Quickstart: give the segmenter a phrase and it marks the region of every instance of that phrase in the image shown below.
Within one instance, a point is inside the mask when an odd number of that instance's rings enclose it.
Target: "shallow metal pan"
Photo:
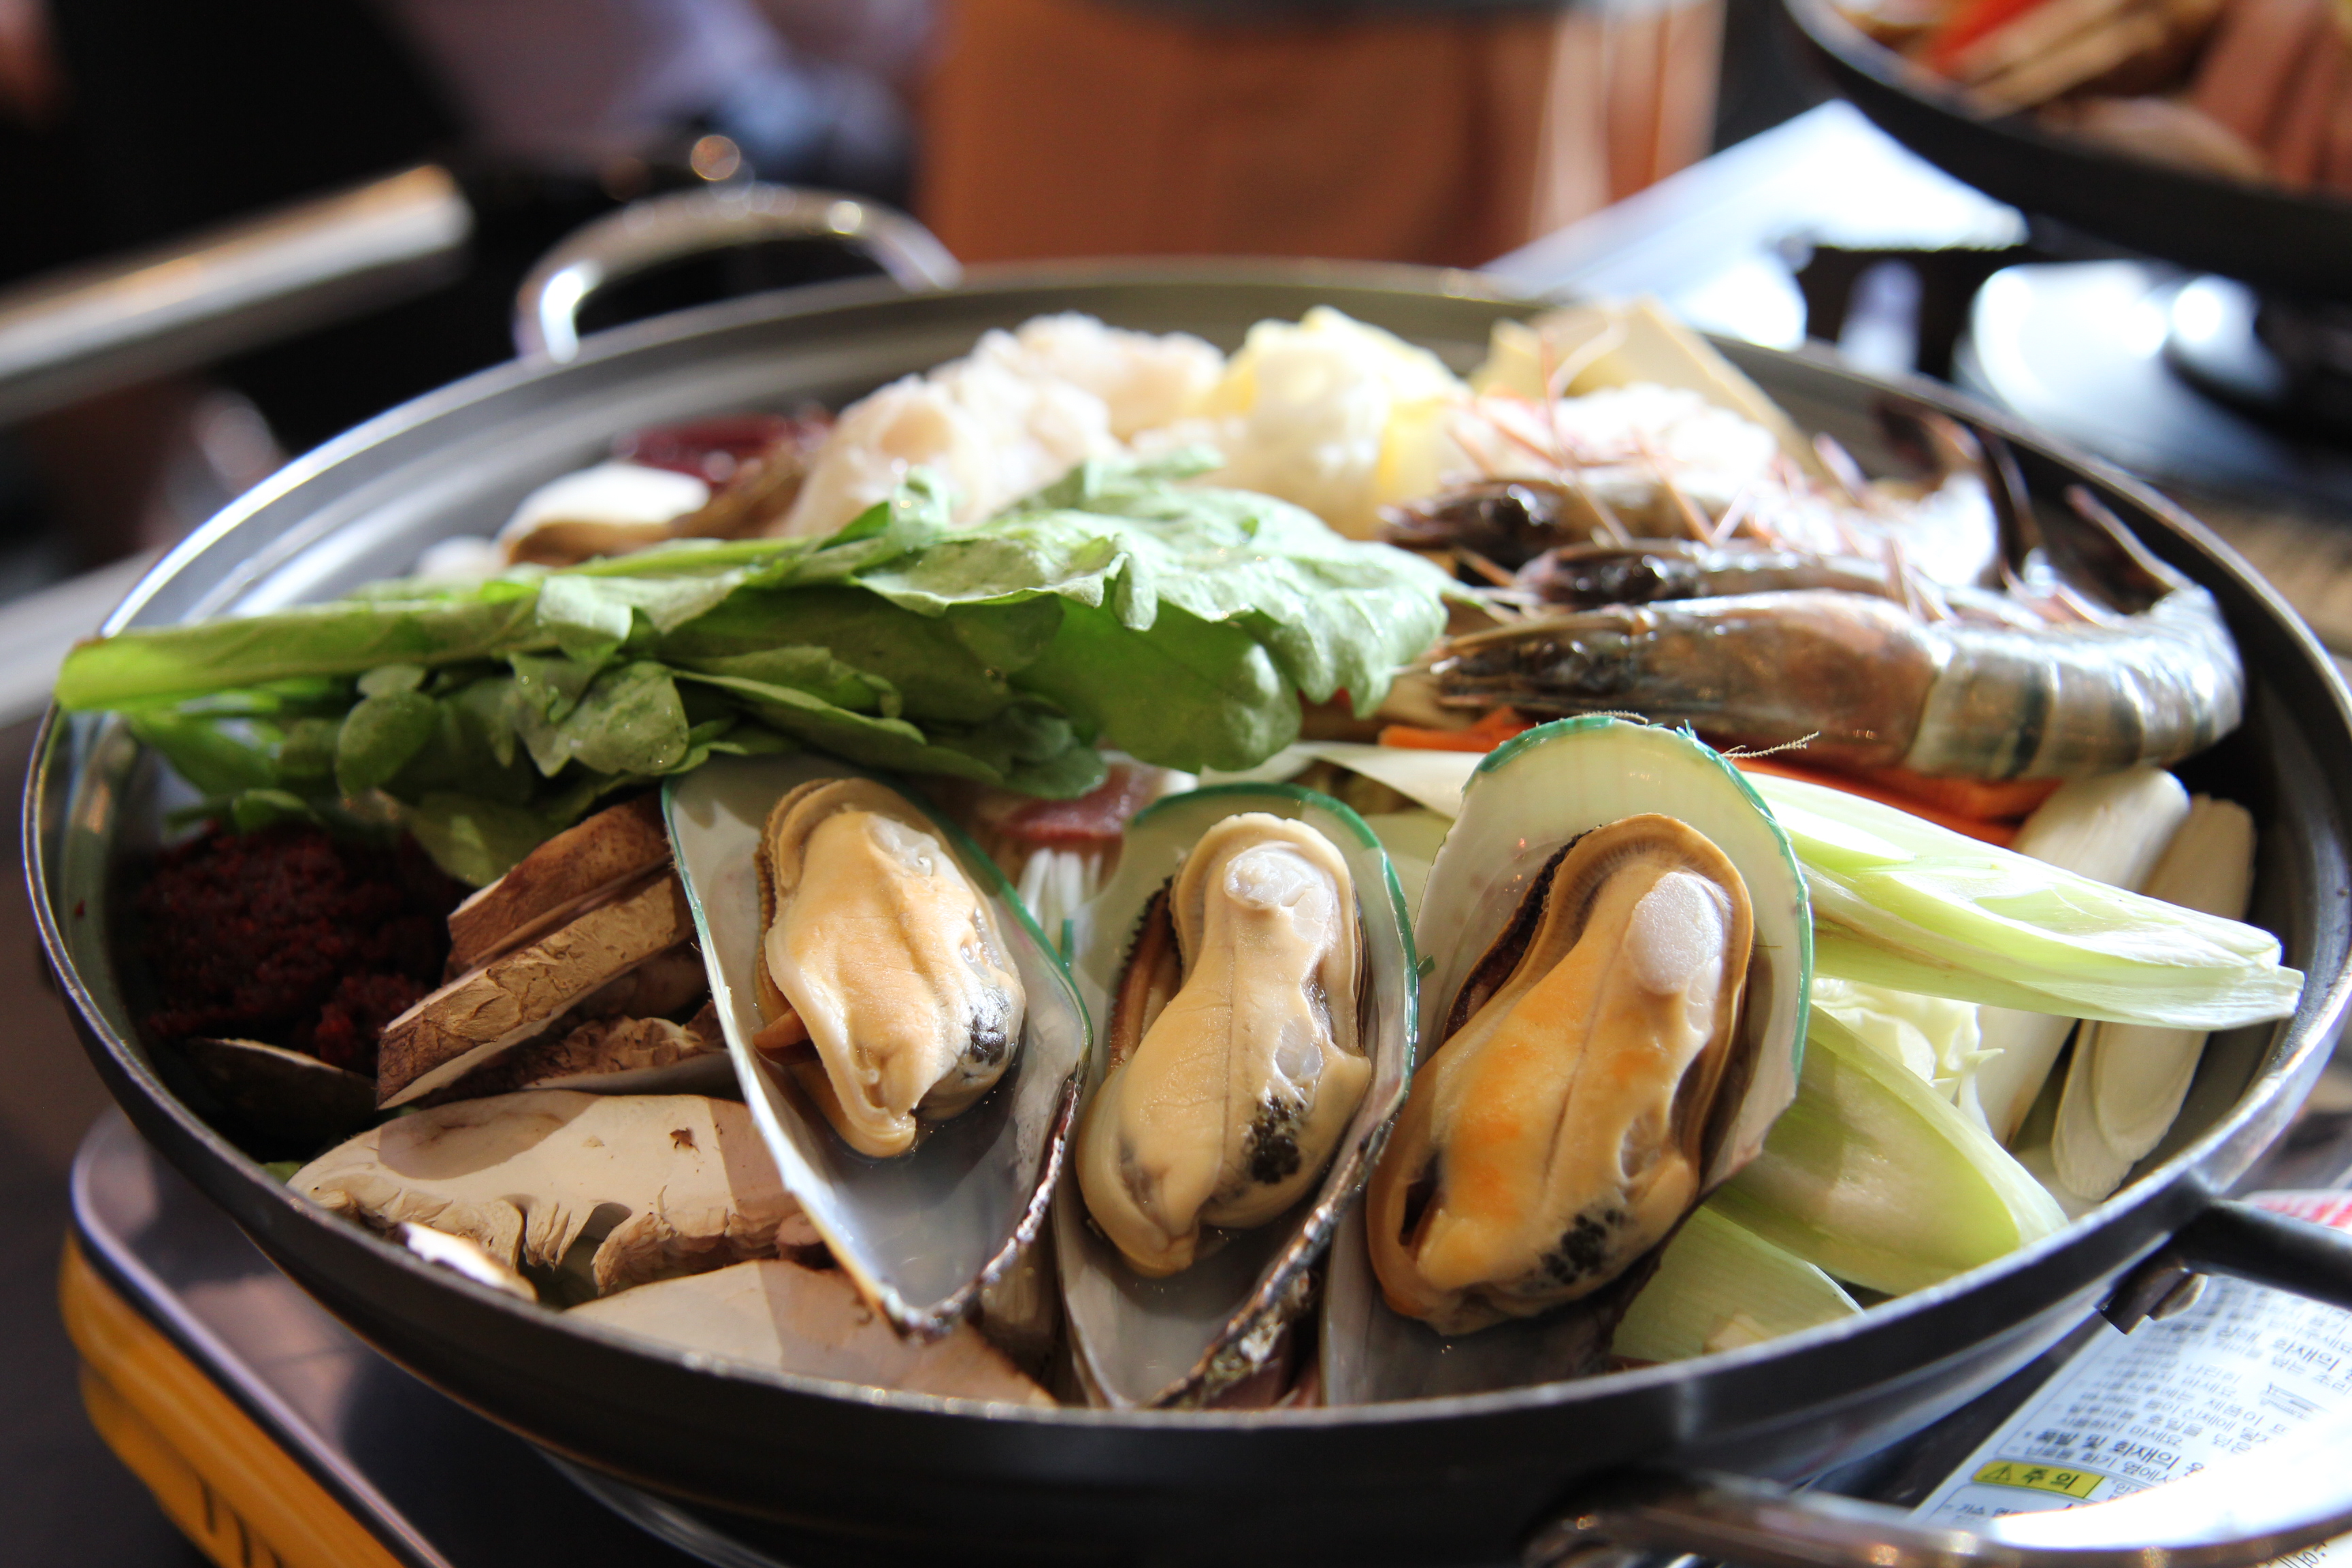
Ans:
[[[1481,1562],[1514,1556],[1577,1497],[1618,1500],[1579,1514],[1604,1540],[1715,1542],[1721,1517],[1790,1519],[1747,1494],[1702,1482],[1610,1490],[1628,1466],[1792,1478],[1864,1453],[1959,1405],[2058,1341],[2175,1236],[2237,1270],[2352,1302],[2352,1248],[2291,1256],[2281,1232],[2217,1201],[2284,1126],[2326,1059],[2350,994],[2352,708],[2327,658],[2280,600],[2210,534],[2142,488],[1968,407],[2014,442],[2029,486],[2044,497],[2085,481],[2160,554],[2214,591],[2238,637],[2252,679],[2247,726],[2189,769],[2192,783],[2244,800],[2265,828],[2256,913],[2311,978],[2296,1017],[2216,1037],[2180,1122],[2144,1180],[2060,1237],[1856,1319],[1690,1365],[1412,1405],[1243,1415],[1002,1410],[774,1376],[730,1373],[572,1324],[457,1279],[291,1196],[173,1097],[133,1029],[137,982],[113,951],[120,878],[156,834],[158,778],[116,722],[51,718],[27,791],[25,823],[29,883],[49,955],[100,1070],[142,1132],[247,1230],[272,1258],[380,1349],[456,1397],[574,1461],[643,1487],[868,1552],[952,1551],[960,1560]],[[1023,272],[920,295],[861,282],[735,302],[602,335],[572,363],[503,366],[393,412],[305,458],[208,525],[143,582],[110,625],[139,625],[315,597],[405,569],[432,539],[492,528],[529,488],[593,458],[616,430],[724,410],[846,398],[963,352],[982,329],[1074,309],[1129,327],[1192,330],[1230,347],[1252,322],[1327,302],[1471,364],[1497,317],[1531,311],[1466,275],[1354,268],[1261,266]],[[1886,389],[1822,359],[1729,349],[1808,427],[1828,431],[1869,461],[1881,453],[1870,405]],[[1807,1561],[1929,1562],[1898,1542],[1893,1516],[1866,1525],[1811,1515]],[[1918,383],[1906,394],[1960,406]]]

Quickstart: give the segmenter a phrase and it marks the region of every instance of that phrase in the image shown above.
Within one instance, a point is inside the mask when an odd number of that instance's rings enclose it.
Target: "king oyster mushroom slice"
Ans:
[[[578,1088],[596,1092],[707,1092],[732,1082],[716,1027],[674,1022],[709,996],[700,958],[684,940],[646,953],[663,935],[683,936],[683,902],[645,899],[651,879],[668,870],[672,855],[656,796],[648,795],[596,814],[544,843],[451,914],[450,982],[388,1028],[382,1073],[394,1102],[436,1103],[536,1087]],[[582,995],[576,988],[601,973],[610,976]]]
[[[948,1331],[1035,1237],[1060,1166],[1090,1030],[1066,973],[994,866],[952,826],[877,779],[828,758],[802,755],[719,760],[668,784],[665,804],[718,1014],[743,1093],[789,1188],[861,1294],[902,1333],[931,1338]],[[772,1060],[752,1044],[771,1022],[761,1002],[771,925],[763,910],[761,847],[777,804],[801,786],[856,780],[863,790],[831,799],[880,801],[864,788],[887,793],[901,850],[916,858],[943,857],[975,893],[999,946],[983,960],[961,960],[976,977],[993,968],[1016,979],[1023,1006],[993,1014],[1005,1036],[994,1083],[973,1095],[966,1067],[983,1008],[957,1000],[962,982],[943,987],[952,1016],[919,1039],[954,1047],[940,1075],[956,1081],[947,1100],[964,1102],[943,1121],[921,1111],[907,1152],[877,1158],[845,1143],[812,1088],[812,1052],[790,1051]],[[920,971],[910,955],[873,954],[867,960],[884,988],[906,992]],[[823,870],[826,883],[800,888],[808,896],[873,898],[876,890],[827,885],[856,871],[855,855],[849,871]],[[830,857],[810,853],[805,863],[813,879]],[[826,921],[804,933],[821,944]],[[810,1034],[831,1025],[813,1016]]]
[[[1334,1247],[1320,1342],[1325,1398],[1341,1405],[1464,1393],[1581,1376],[1602,1369],[1613,1327],[1688,1210],[1751,1159],[1794,1091],[1811,966],[1810,905],[1787,837],[1728,762],[1680,731],[1591,717],[1543,725],[1493,752],[1472,776],[1459,816],[1433,864],[1417,925],[1433,963],[1423,994],[1423,1037],[1433,1043],[1362,1206]],[[1744,942],[1730,873],[1746,890],[1745,995],[1734,993],[1727,963]],[[1513,1127],[1499,1108],[1539,1106],[1535,1124]]]
[[[448,1087],[421,1100],[426,1105],[535,1089],[564,1089],[600,1093],[731,1093],[734,1073],[713,1006],[706,1000],[700,1009],[683,1024],[660,1016],[630,1016],[627,1009],[585,1016],[579,1010],[533,1041],[479,1066]],[[692,963],[697,991],[706,990],[699,955],[687,946],[672,951]]]
[[[1073,921],[1074,965],[1081,994],[1097,1017],[1118,1017],[1129,1046],[1166,1029],[1181,1048],[1156,1069],[1132,1051],[1114,1081],[1108,1042],[1088,1062],[1095,1184],[1127,1218],[1096,1224],[1076,1174],[1066,1180],[1055,1204],[1056,1254],[1078,1380],[1093,1403],[1121,1406],[1203,1404],[1265,1369],[1283,1353],[1286,1327],[1312,1300],[1312,1268],[1364,1176],[1370,1147],[1402,1097],[1415,1026],[1416,962],[1394,876],[1377,840],[1352,812],[1330,798],[1293,786],[1233,784],[1170,796],[1129,823],[1115,877]],[[1128,1125],[1148,1100],[1222,1099],[1233,1089],[1239,1115],[1177,1125],[1139,1140]],[[1182,994],[1186,977],[1168,960],[1185,931],[1199,1009],[1167,1005]],[[1139,1269],[1104,1232],[1150,1239]],[[1246,1000],[1214,994],[1234,982],[1254,990]],[[1174,905],[1164,926],[1147,912]],[[1139,1184],[1128,1173],[1159,1165]]]
[[[329,1152],[296,1173],[289,1187],[332,1210],[389,1231],[407,1222],[469,1239],[504,1265],[553,1267],[593,1225],[621,1211],[593,1254],[590,1272],[600,1293],[776,1253],[778,1230],[797,1214],[742,1104],[692,1095],[613,1096],[541,1090],[456,1102],[394,1118]]]
[[[179,1047],[200,1079],[248,1126],[262,1135],[312,1148],[367,1126],[376,1116],[374,1083],[369,1079],[288,1048],[246,1039],[197,1037],[184,1040]]]

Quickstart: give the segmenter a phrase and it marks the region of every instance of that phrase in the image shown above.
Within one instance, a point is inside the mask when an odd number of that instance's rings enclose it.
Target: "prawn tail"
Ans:
[[[1916,772],[1991,778],[2075,776],[2146,763],[2166,765],[2200,751],[2238,727],[2245,702],[2243,668],[2215,601],[2204,588],[2185,584],[2166,594],[2147,610],[2114,623],[2058,625],[2033,631],[1964,624],[1929,628],[1945,651],[1940,672],[1931,686],[1914,743],[1900,765]]]

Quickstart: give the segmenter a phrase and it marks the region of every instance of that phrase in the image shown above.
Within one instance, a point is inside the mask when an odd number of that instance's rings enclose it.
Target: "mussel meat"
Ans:
[[[1200,838],[1176,876],[1150,904],[1118,990],[1107,1040],[1109,1068],[1078,1131],[1077,1172],[1089,1213],[1139,1274],[1173,1274],[1193,1262],[1203,1226],[1252,1228],[1283,1213],[1322,1174],[1373,1075],[1358,1033],[1358,997],[1362,964],[1355,889],[1346,860],[1314,826],[1259,811],[1225,817]]]
[[[986,903],[921,814],[898,793],[870,778],[814,780],[787,794],[771,812],[760,845],[763,942],[757,980],[772,1029],[788,1015],[796,1017],[815,1059],[801,1055],[794,1076],[846,1142],[871,1157],[899,1156],[914,1146],[919,1121],[940,1121],[966,1110],[999,1080],[1021,1037],[1026,997]]]
[[[1576,1300],[1612,1280],[1667,1237],[1698,1198],[1707,1130],[1737,1033],[1754,922],[1741,875],[1706,836],[1674,817],[1644,813],[1590,831],[1558,854],[1454,1002],[1442,1047],[1421,1071],[1368,1193],[1370,1257],[1391,1308],[1458,1334]]]

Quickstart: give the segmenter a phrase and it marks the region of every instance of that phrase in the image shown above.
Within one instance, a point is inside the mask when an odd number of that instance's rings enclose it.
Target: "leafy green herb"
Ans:
[[[524,568],[468,591],[391,582],[321,606],[123,634],[75,648],[57,686],[64,708],[131,711],[135,731],[209,797],[250,801],[255,814],[379,790],[404,804],[414,830],[453,872],[480,881],[611,794],[698,765],[711,754],[814,745],[870,766],[944,774],[1047,796],[1081,795],[1103,778],[1100,743],[1181,769],[1251,767],[1297,736],[1299,696],[1321,701],[1344,689],[1365,712],[1443,627],[1444,574],[1404,552],[1341,539],[1304,510],[1260,495],[1180,485],[1204,465],[1189,451],[1149,463],[1089,463],[991,521],[957,531],[938,486],[919,470],[892,497],[825,540],[688,542],[557,573]]]

